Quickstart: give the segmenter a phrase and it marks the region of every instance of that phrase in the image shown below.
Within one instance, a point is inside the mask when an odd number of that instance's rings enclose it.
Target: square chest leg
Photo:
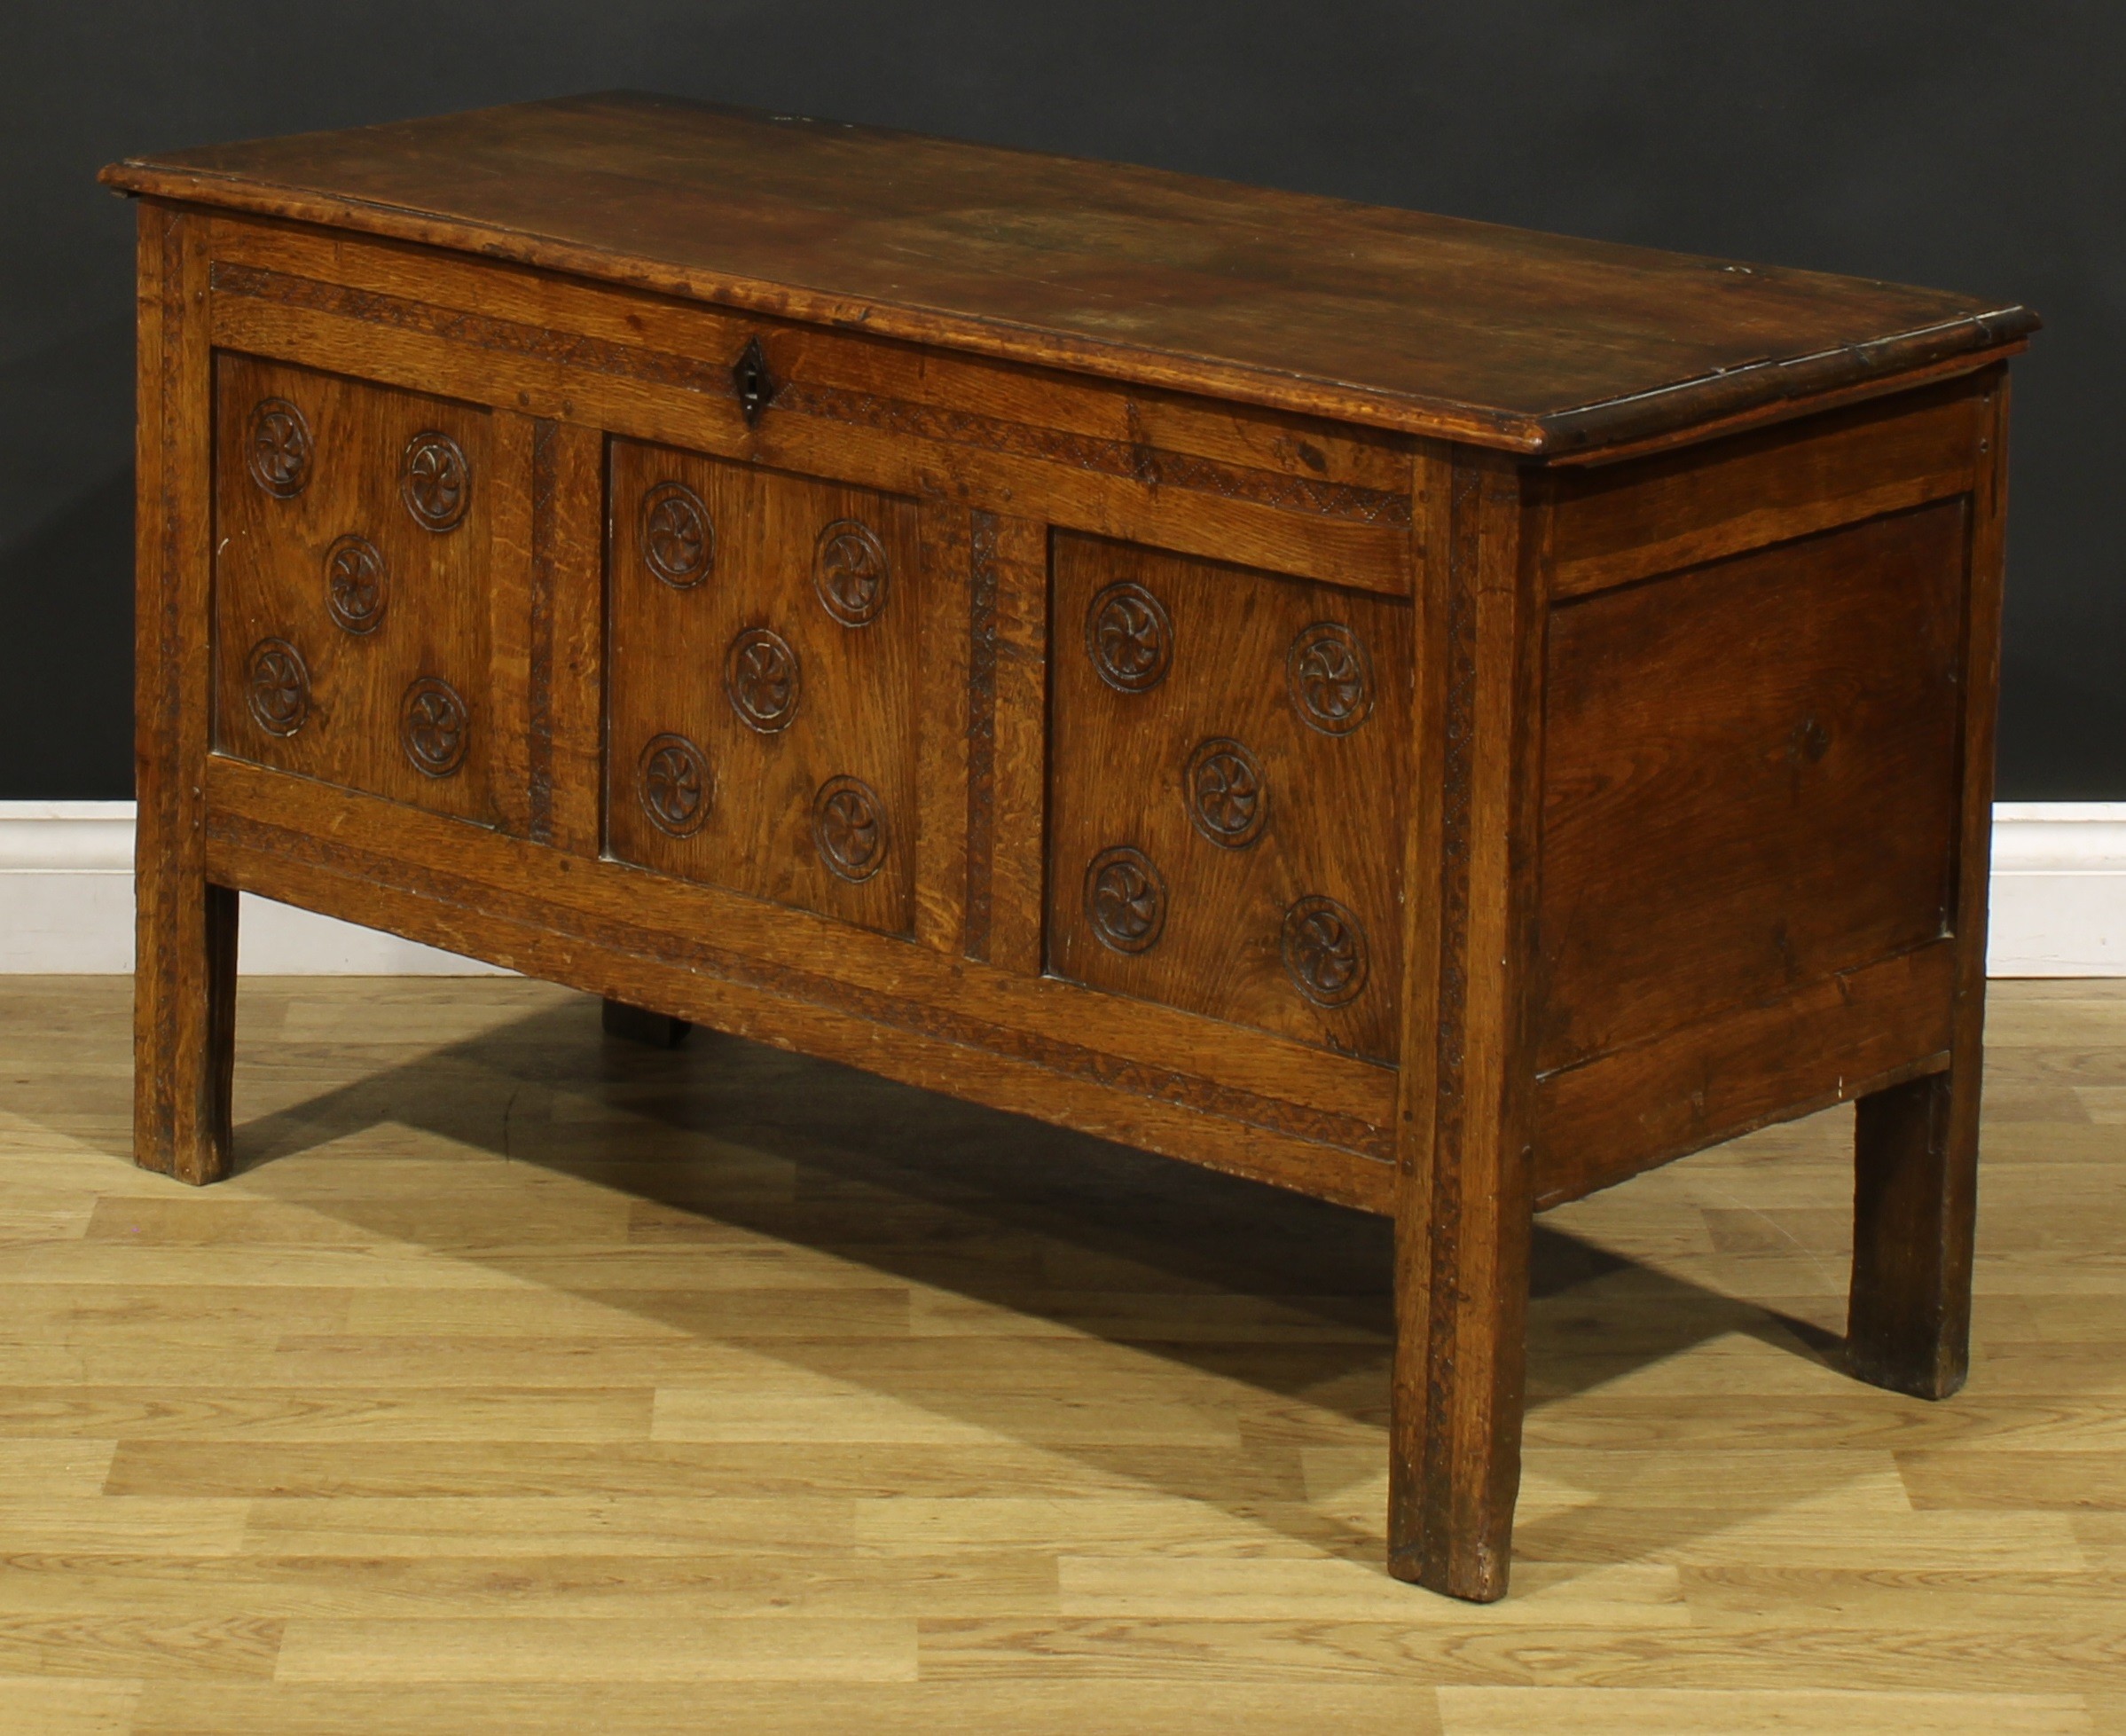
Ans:
[[[1986,949],[2001,596],[2008,397],[2004,378],[1981,399],[1963,646],[1962,796],[1952,920],[1956,950],[1947,1067],[1862,1098],[1855,1117],[1855,1214],[1847,1355],[1851,1372],[1873,1384],[1930,1399],[1947,1398],[1962,1387],[1968,1370],[1983,1056]]]
[[[209,522],[197,504],[207,498],[210,435],[209,351],[197,310],[203,297],[207,263],[197,225],[161,208],[145,209],[139,232],[137,666],[137,795],[135,1073],[136,1158],[145,1166],[196,1183],[216,1180],[229,1166],[238,894],[207,879],[203,772],[210,738]]]
[[[1525,491],[1512,465],[1463,453],[1421,463],[1422,491],[1443,504],[1427,559],[1435,577],[1419,620],[1421,682],[1416,716],[1414,761],[1439,799],[1418,804],[1408,833],[1408,883],[1438,894],[1410,899],[1397,1135],[1395,1339],[1391,1402],[1388,1559],[1392,1575],[1457,1597],[1487,1602],[1505,1594],[1519,1467],[1534,1190],[1528,970],[1534,936],[1539,781],[1540,571],[1524,534]]]
[[[1851,1372],[1870,1383],[1927,1399],[1946,1398],[1960,1389],[1967,1374],[1977,1178],[1976,1067],[1920,1077],[1863,1099],[1856,1107],[1855,1242],[1848,1320],[1848,1360]]]

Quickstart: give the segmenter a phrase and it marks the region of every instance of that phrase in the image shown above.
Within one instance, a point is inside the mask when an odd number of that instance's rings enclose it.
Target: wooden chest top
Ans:
[[[610,93],[133,160],[105,171],[114,187],[444,247],[731,307],[1534,454],[1572,454],[1740,417],[2016,342],[2038,323],[2023,307],[1853,278],[1684,255],[1125,167],[628,93]]]

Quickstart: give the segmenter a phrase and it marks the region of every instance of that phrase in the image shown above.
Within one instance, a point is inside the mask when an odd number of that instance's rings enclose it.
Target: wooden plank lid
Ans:
[[[1565,455],[1787,413],[1811,400],[2012,350],[2039,322],[2023,307],[1852,278],[1684,255],[1126,167],[630,93],[608,93],[130,160],[104,170],[104,182],[124,191],[349,228],[780,316],[1541,454]]]

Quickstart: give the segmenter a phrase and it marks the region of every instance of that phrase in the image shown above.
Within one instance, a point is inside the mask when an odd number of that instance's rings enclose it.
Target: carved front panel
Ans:
[[[619,860],[810,908],[892,933],[910,930],[915,816],[914,683],[920,581],[916,506],[906,499],[629,441],[614,441],[611,460],[610,615],[607,765],[608,851]]]
[[[489,414],[474,406],[226,353],[216,360],[216,745],[223,753],[491,824],[489,609]]]
[[[1395,1058],[1400,947],[1397,889],[1408,799],[1401,771],[1409,738],[1412,624],[1409,604],[1101,539],[1055,535],[1048,925],[1050,969],[1063,976],[1386,1061]]]

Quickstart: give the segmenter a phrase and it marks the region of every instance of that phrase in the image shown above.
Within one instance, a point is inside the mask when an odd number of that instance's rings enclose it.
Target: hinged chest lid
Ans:
[[[2011,350],[2038,325],[2025,308],[1853,278],[1702,258],[1120,166],[627,93],[609,93],[129,160],[103,176],[124,191],[353,229],[755,311],[1537,454],[1565,455],[1783,411],[1821,395]]]

